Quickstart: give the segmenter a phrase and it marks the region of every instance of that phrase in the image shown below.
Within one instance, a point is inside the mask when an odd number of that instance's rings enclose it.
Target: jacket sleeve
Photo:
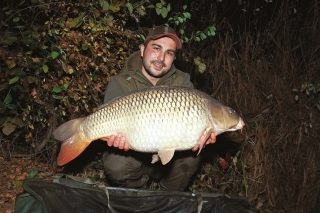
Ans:
[[[114,76],[112,77],[111,77],[107,86],[104,97],[104,104],[114,99],[115,98],[126,94],[125,92],[118,82]]]

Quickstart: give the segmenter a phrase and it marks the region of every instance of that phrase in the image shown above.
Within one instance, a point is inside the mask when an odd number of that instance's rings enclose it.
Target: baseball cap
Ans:
[[[166,26],[158,26],[154,28],[153,28],[151,32],[150,31],[146,38],[144,42],[144,44],[149,44],[147,43],[151,40],[155,40],[158,39],[162,37],[169,37],[175,41],[177,45],[177,49],[181,49],[182,47],[182,43],[180,39],[174,29],[171,28]]]

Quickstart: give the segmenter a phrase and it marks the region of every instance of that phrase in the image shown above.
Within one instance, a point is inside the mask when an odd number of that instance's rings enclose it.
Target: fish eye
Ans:
[[[236,114],[236,111],[233,109],[229,107],[229,113],[232,114]]]

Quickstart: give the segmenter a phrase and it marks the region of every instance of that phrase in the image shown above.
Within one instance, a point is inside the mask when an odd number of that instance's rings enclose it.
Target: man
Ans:
[[[175,60],[177,51],[183,47],[181,41],[173,29],[165,26],[157,26],[147,36],[144,42],[140,47],[140,51],[134,52],[127,60],[123,69],[118,75],[111,77],[106,90],[104,100],[104,104],[116,97],[139,90],[154,86],[158,86],[163,85],[172,86],[193,87],[189,75],[175,68],[173,61]],[[123,136],[121,134],[108,138],[101,139],[107,141],[108,145],[114,147],[105,152],[102,159],[107,176],[109,179],[123,187],[140,188],[145,186],[150,177],[158,180],[162,189],[183,191],[189,182],[191,177],[198,168],[200,158],[195,151],[199,150],[199,145],[195,146],[192,150],[188,151],[176,152],[173,158],[167,165],[162,165],[160,161],[151,165],[152,153],[143,153],[130,150],[129,146]],[[207,144],[215,142],[215,136],[213,133],[208,139],[203,135],[200,140],[200,144]]]

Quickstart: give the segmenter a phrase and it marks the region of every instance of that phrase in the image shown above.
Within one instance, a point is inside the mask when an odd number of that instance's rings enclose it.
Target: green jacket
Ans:
[[[120,73],[115,76],[112,76],[109,81],[106,91],[105,90],[104,103],[105,103],[115,98],[132,92],[154,86],[141,72],[142,63],[142,59],[140,55],[140,50],[130,55],[126,62],[124,67]],[[164,85],[171,86],[177,86],[188,87],[193,88],[193,85],[190,80],[190,75],[181,71],[177,69],[172,64],[170,71],[158,81],[156,86]]]

